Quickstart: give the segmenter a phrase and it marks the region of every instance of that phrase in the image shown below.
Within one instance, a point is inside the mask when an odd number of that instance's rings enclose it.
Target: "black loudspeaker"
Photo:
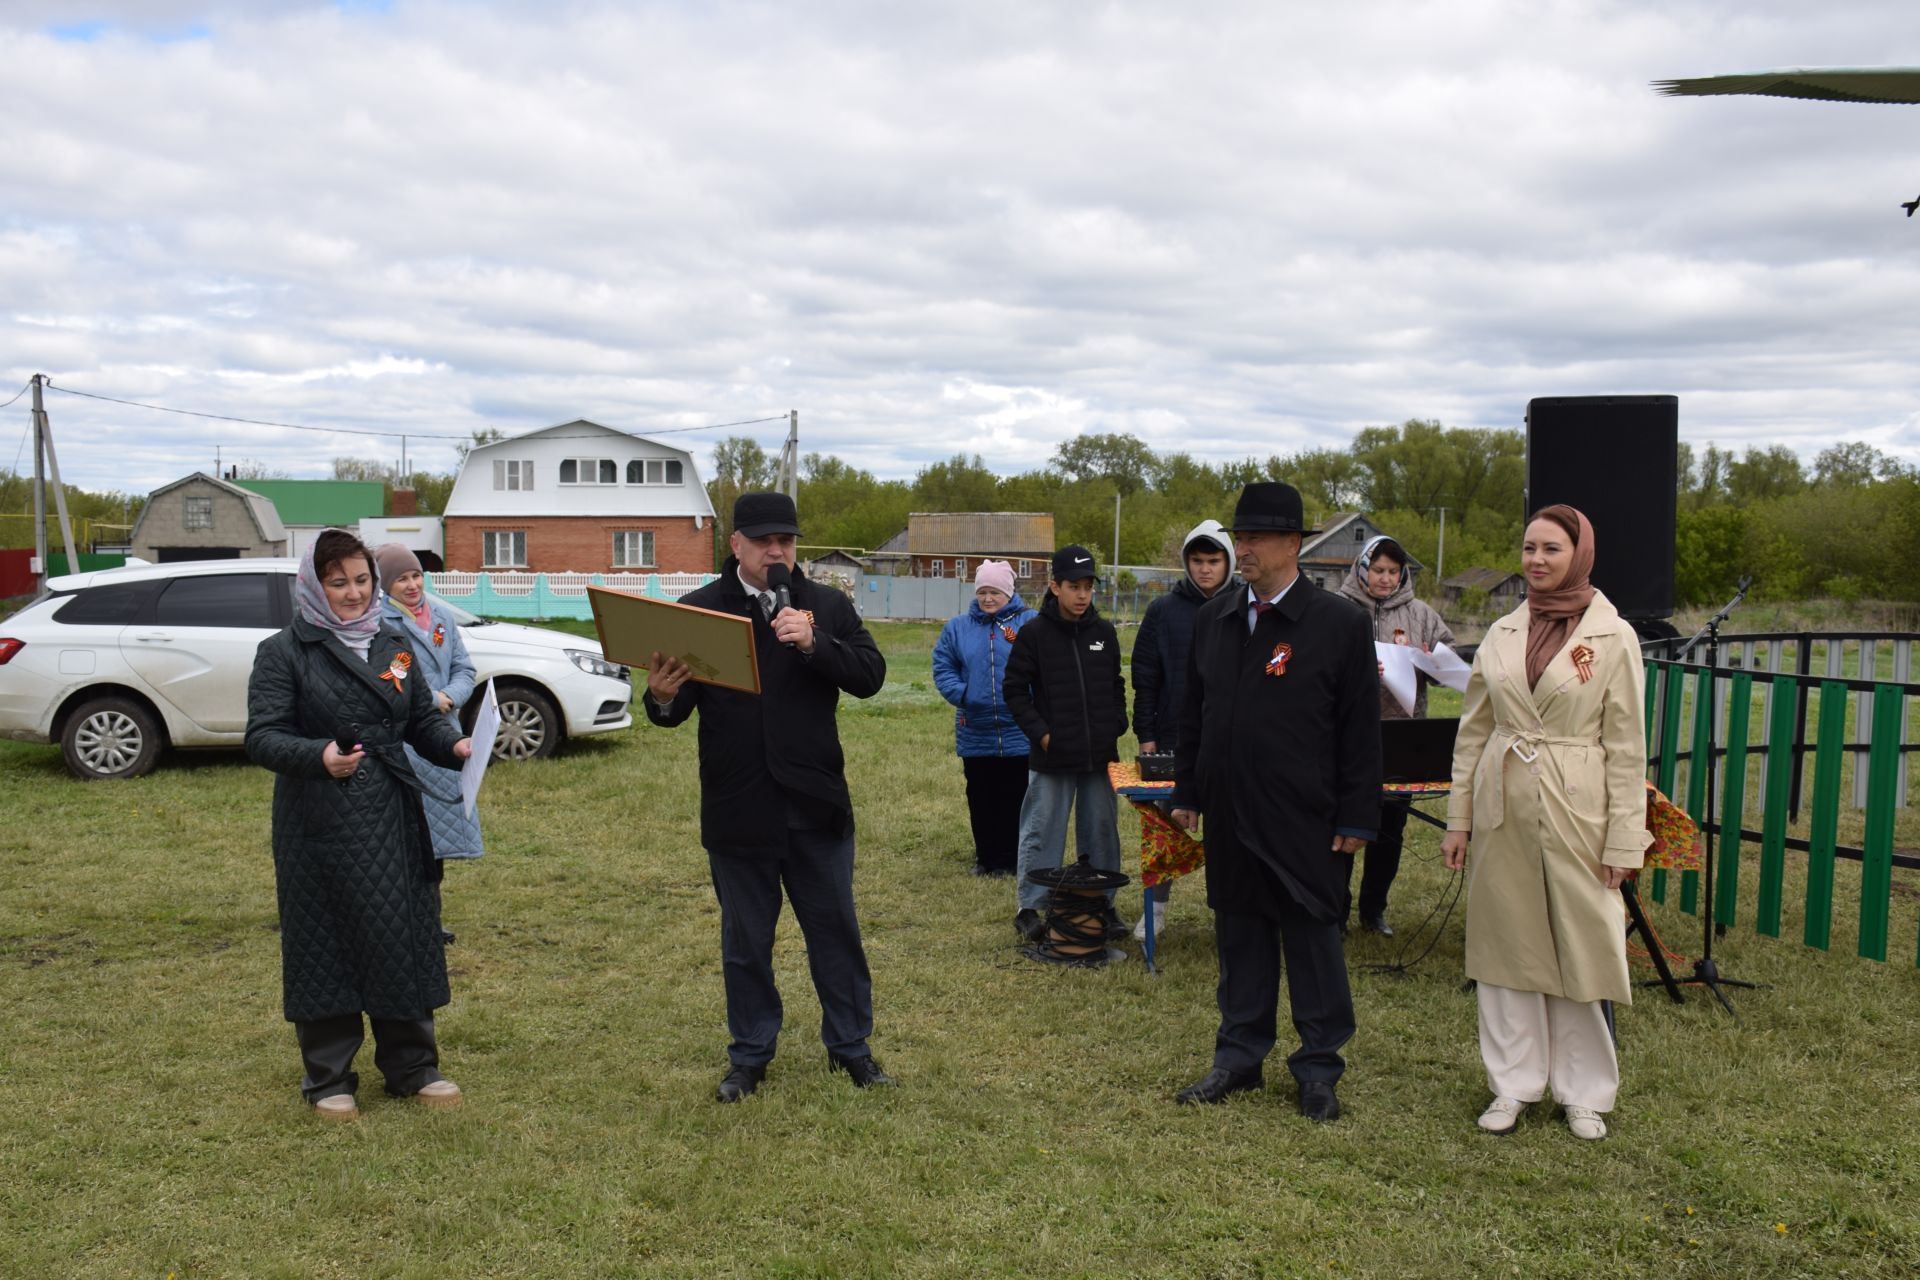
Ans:
[[[1592,581],[1627,619],[1661,619],[1673,614],[1676,517],[1678,490],[1678,398],[1672,395],[1539,397],[1528,401],[1526,439],[1528,512],[1563,502],[1585,513],[1595,531],[1596,555]]]

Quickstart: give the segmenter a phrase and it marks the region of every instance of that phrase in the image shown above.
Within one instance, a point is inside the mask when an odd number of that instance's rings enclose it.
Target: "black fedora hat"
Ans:
[[[1286,482],[1252,482],[1244,487],[1236,506],[1230,532],[1304,532],[1302,499],[1298,491]]]
[[[748,492],[738,495],[733,510],[733,530],[744,537],[755,538],[780,533],[800,536],[794,500],[785,494],[776,492]]]

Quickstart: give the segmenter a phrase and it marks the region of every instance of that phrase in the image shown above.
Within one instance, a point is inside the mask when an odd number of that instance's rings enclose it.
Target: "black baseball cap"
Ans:
[[[1055,552],[1051,564],[1051,578],[1055,581],[1073,581],[1098,577],[1094,556],[1088,549],[1076,544],[1071,544]]]
[[[749,492],[738,495],[733,510],[733,530],[748,538],[756,538],[778,533],[800,536],[796,508],[792,498],[780,492]]]

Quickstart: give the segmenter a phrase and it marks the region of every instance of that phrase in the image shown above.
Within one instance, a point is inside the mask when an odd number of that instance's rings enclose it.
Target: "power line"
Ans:
[[[0,405],[0,409],[8,407],[17,400],[33,385],[30,379],[14,397]]]
[[[71,395],[143,409],[205,419],[320,433],[343,434],[401,439],[438,439],[471,442],[472,434],[455,434],[420,431],[386,431],[367,428],[329,427],[257,419],[176,408],[118,398],[56,385],[49,381],[45,385],[48,389]],[[690,427],[666,428],[630,434],[658,435],[710,430],[788,420],[786,413],[766,417]],[[548,439],[593,439],[598,437],[583,433],[576,435],[549,436]]]

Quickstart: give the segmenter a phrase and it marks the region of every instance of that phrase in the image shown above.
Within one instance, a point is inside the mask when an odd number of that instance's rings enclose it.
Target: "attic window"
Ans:
[[[211,497],[197,497],[189,496],[184,499],[185,506],[183,520],[184,528],[190,530],[212,529],[214,525],[213,512],[213,503]]]
[[[563,485],[613,485],[619,483],[616,463],[610,459],[582,458],[562,459],[559,465],[559,483]]]
[[[1357,542],[1363,542],[1366,536],[1364,526],[1356,526],[1354,530],[1354,540]]]
[[[627,485],[668,485],[677,486],[683,484],[683,468],[680,460],[647,459],[629,461],[626,465],[625,477]]]

